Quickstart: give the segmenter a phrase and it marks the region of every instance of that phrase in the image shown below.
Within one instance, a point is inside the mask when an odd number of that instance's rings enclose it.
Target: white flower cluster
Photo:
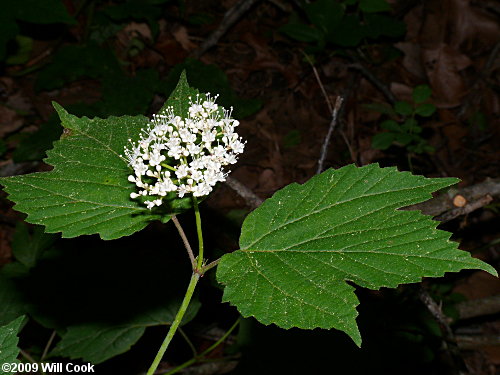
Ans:
[[[238,154],[242,153],[244,149],[244,144],[234,129],[240,122],[231,118],[232,107],[229,112],[215,103],[217,97],[211,98],[209,92],[203,100],[197,95],[195,103],[190,99],[187,119],[174,114],[172,106],[154,116],[136,144],[131,142],[130,148],[125,147],[125,156],[135,173],[127,178],[139,188],[138,192],[129,194],[132,199],[142,196],[150,196],[154,199],[143,201],[149,209],[162,204],[163,198],[170,192],[176,192],[180,198],[191,192],[195,197],[208,196],[216,183],[224,181],[227,175],[223,170],[224,166],[236,163]]]

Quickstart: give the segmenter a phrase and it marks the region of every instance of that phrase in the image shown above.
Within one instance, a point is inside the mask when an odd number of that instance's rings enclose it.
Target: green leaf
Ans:
[[[28,227],[25,223],[21,222],[16,225],[16,230],[13,237],[12,244],[12,252],[16,259],[22,264],[28,268],[34,267],[42,255],[44,251],[51,247],[57,238],[57,235],[51,234],[45,234],[42,226],[35,226],[30,234]]]
[[[396,121],[392,120],[385,120],[380,124],[381,128],[394,132],[401,132],[401,127]]]
[[[181,302],[175,301],[167,306],[137,317],[127,322],[119,324],[111,325],[103,323],[93,323],[81,324],[69,327],[56,347],[51,354],[52,355],[68,357],[72,359],[80,358],[86,361],[96,364],[103,362],[110,358],[129,350],[131,346],[135,344],[144,333],[147,326],[170,325],[174,319]],[[181,324],[184,325],[194,318],[201,305],[198,300],[193,300],[190,304]]]
[[[327,38],[329,42],[336,44],[343,47],[353,47],[358,45],[363,39],[366,35],[365,28],[362,26],[358,17],[353,15],[345,15],[334,30],[329,33]]]
[[[404,35],[406,31],[406,24],[402,21],[398,20],[393,17],[388,16],[381,14],[365,14],[366,28],[366,36],[372,39],[376,39],[381,36],[394,37],[392,38],[400,37]]]
[[[362,12],[369,13],[386,12],[391,10],[391,8],[389,4],[388,4],[386,0],[360,0],[359,5],[360,8]]]
[[[402,123],[401,128],[402,130],[406,132],[417,133],[421,133],[422,129],[418,124],[418,122],[413,118],[408,118]]]
[[[289,23],[278,29],[291,38],[299,41],[306,42],[320,42],[324,39],[324,34],[320,30],[301,23]]]
[[[375,135],[372,139],[372,148],[382,150],[389,148],[395,139],[396,137],[396,133],[390,132],[383,132]]]
[[[397,133],[394,141],[398,142],[402,145],[405,146],[409,144],[414,138],[415,137],[419,137],[414,135],[405,133]]]
[[[6,324],[19,317],[27,312],[27,305],[25,302],[22,294],[12,279],[6,275],[6,271],[7,265],[2,268],[0,275],[0,325]],[[16,263],[9,263],[9,265],[18,264]]]
[[[17,35],[15,39],[18,47],[15,54],[10,56],[6,59],[6,63],[10,65],[24,64],[28,61],[32,50],[33,42],[32,38],[20,35]]]
[[[431,97],[432,93],[432,92],[431,88],[427,85],[420,85],[416,87],[415,87],[412,94],[413,100],[417,104],[425,102],[427,100]]]
[[[366,109],[374,111],[391,116],[395,116],[396,114],[394,110],[390,105],[383,103],[369,103],[367,104],[363,104],[362,107]]]
[[[17,336],[20,330],[22,323],[24,319],[24,316],[21,316],[4,326],[0,327],[0,364],[11,363],[20,363],[17,359],[20,350],[17,346],[19,340]],[[0,375],[5,375],[12,374],[12,372],[4,371],[0,369]]]
[[[459,180],[454,178],[432,179],[372,164],[361,168],[351,165],[335,170],[329,170],[301,185],[294,183],[277,192],[247,217],[243,225],[240,240],[240,250],[223,256],[217,270],[217,278],[225,287],[223,300],[236,306],[244,317],[253,316],[264,324],[274,323],[283,328],[334,328],[345,331],[360,346],[361,338],[355,320],[358,301],[348,281],[367,288],[395,287],[400,284],[418,282],[425,276],[434,277],[466,268],[477,268],[496,274],[494,268],[462,251],[456,250],[457,244],[449,241],[449,233],[435,229],[437,223],[417,211],[403,211],[398,209],[428,199],[434,191],[452,185]]]
[[[416,114],[421,116],[424,117],[428,117],[432,116],[435,112],[436,110],[436,106],[430,103],[425,103],[427,104],[420,104],[420,105],[416,107],[415,112]]]
[[[182,117],[188,117],[189,102],[185,99],[191,97],[195,101],[196,96],[200,94],[198,90],[193,88],[189,86],[186,75],[186,71],[182,71],[178,82],[176,87],[160,110],[160,112],[165,111],[170,107],[172,107],[175,113]]]
[[[55,166],[52,171],[5,178],[0,180],[9,194],[12,201],[16,202],[16,209],[28,214],[27,222],[44,225],[49,233],[62,232],[63,237],[74,237],[85,234],[99,233],[103,239],[113,239],[131,234],[145,227],[149,221],[161,218],[153,214],[138,202],[130,199],[129,194],[134,191],[134,186],[126,178],[131,172],[126,161],[122,155],[124,146],[128,143],[128,139],[137,140],[141,131],[148,123],[148,119],[143,116],[135,116],[111,117],[107,119],[76,117],[69,114],[58,104],[54,103],[65,131],[60,141],[55,141],[53,149],[48,152],[47,164]]]
[[[398,101],[394,104],[394,108],[397,113],[403,116],[409,116],[413,113],[413,109],[410,103],[403,101]]]
[[[304,5],[304,10],[311,23],[321,30],[325,34],[327,34],[337,27],[344,14],[344,7],[340,3],[329,0],[319,0]]]

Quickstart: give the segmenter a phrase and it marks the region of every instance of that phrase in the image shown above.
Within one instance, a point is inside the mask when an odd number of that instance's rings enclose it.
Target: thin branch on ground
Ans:
[[[42,362],[45,358],[51,346],[53,341],[55,338],[57,333],[54,329],[48,341],[40,358],[40,362]]]
[[[488,297],[461,302],[455,305],[459,315],[458,319],[461,320],[473,318],[486,315],[491,315],[496,314],[500,312],[500,294],[495,295]]]
[[[422,286],[418,294],[420,300],[427,308],[438,324],[440,328],[443,338],[443,343],[451,363],[453,372],[456,375],[465,375],[469,373],[458,347],[456,339],[452,330],[449,324],[450,319],[444,315],[440,307],[436,302]]]
[[[326,158],[331,137],[335,129],[337,122],[338,114],[343,102],[343,98],[341,96],[337,96],[333,109],[332,114],[332,118],[329,125],[328,131],[323,143],[316,173],[317,174],[321,173],[324,167],[324,162]]]
[[[227,177],[226,181],[225,181],[228,186],[244,199],[248,206],[250,206],[253,210],[259,206],[263,203],[263,200],[259,197],[252,191],[240,182],[232,177]]]
[[[457,335],[456,337],[459,348],[465,350],[476,350],[483,347],[500,346],[500,335],[491,334],[491,335],[470,336],[468,335]]]
[[[193,253],[192,249],[186,235],[185,234],[182,227],[179,222],[176,216],[174,214],[172,217],[172,221],[173,221],[177,229],[187,251],[193,269],[197,268],[196,267],[196,260]]]
[[[304,56],[310,65],[312,69],[315,76],[317,82],[320,87],[321,90],[329,109],[329,113],[333,114],[334,108],[328,95],[327,94],[325,89],[318,72],[316,68],[310,58],[306,53],[302,52]]]
[[[330,122],[328,131],[323,143],[321,150],[320,156],[318,162],[318,166],[316,171],[316,175],[322,172],[327,153],[330,140],[337,123],[338,115],[343,101],[343,97],[337,95],[334,106],[331,101],[327,93],[316,68],[311,60],[307,54],[303,52],[303,54],[310,65],[312,69],[315,76],[317,82],[320,87],[322,93],[332,117]]]
[[[377,88],[381,91],[389,102],[393,105],[397,101],[395,97],[387,86],[383,83],[372,73],[365,67],[359,63],[355,63],[348,66],[350,68],[358,71],[369,81]]]
[[[432,199],[422,203],[410,206],[404,209],[411,210],[420,210],[424,214],[434,216],[439,220],[444,221],[450,220],[462,214],[466,214],[487,204],[491,198],[500,198],[500,178],[492,179],[488,177],[485,181],[459,189],[450,189],[448,193],[440,195]],[[453,203],[453,198],[459,195],[463,196],[467,203],[462,207],[456,207]]]
[[[487,205],[493,201],[492,196],[488,194],[478,199],[470,202],[465,205],[466,206],[461,207],[457,207],[446,212],[441,215],[437,216],[435,219],[439,221],[445,222],[450,221],[459,216],[466,215],[474,211]]]
[[[221,23],[217,29],[209,35],[205,41],[195,50],[191,52],[190,57],[199,58],[208,50],[217,44],[219,40],[228,30],[231,27],[259,0],[240,0],[230,9],[226,12]]]

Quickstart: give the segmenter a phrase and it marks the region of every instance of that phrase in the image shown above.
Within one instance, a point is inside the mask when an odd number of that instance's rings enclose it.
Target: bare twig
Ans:
[[[263,200],[259,197],[247,187],[237,180],[231,177],[227,177],[226,182],[227,185],[240,195],[251,208],[256,208],[262,204]]]
[[[45,358],[51,346],[53,341],[56,336],[56,330],[53,330],[53,331],[48,341],[40,358],[40,362],[42,362]]]
[[[196,267],[196,262],[192,249],[188,240],[183,230],[183,229],[175,215],[172,215],[172,220],[174,223],[177,229],[186,249],[192,265],[193,269],[197,268]]]
[[[333,113],[334,109],[334,108],[328,95],[327,94],[325,89],[318,72],[316,68],[310,58],[306,53],[302,52],[304,56],[310,65],[312,69],[316,79],[324,97],[329,109],[329,113]]]
[[[456,340],[457,338],[457,343],[460,349],[467,350],[471,350],[476,349],[487,346],[500,346],[500,335],[487,335],[475,336],[457,335]]]
[[[465,301],[457,304],[455,307],[458,311],[460,320],[472,318],[485,315],[496,314],[500,312],[500,294],[498,294],[493,296],[477,299]]]
[[[449,356],[454,374],[459,375],[464,375],[469,373],[459,350],[456,339],[450,327],[449,323],[450,319],[445,316],[441,310],[440,306],[434,300],[424,288],[420,288],[419,297],[439,325],[443,336],[443,343]]]
[[[382,92],[389,102],[393,105],[396,101],[395,97],[387,86],[383,83],[373,74],[365,67],[359,63],[349,64],[349,68],[359,71],[363,76]]]
[[[446,222],[451,220],[457,217],[462,215],[466,215],[474,211],[487,205],[493,201],[492,196],[488,194],[474,201],[470,202],[464,206],[455,208],[440,215],[435,218],[435,220]]]
[[[226,12],[221,23],[217,29],[213,32],[207,38],[200,46],[189,55],[195,58],[200,58],[205,52],[211,48],[216,45],[220,38],[226,33],[228,29],[232,26],[241,18],[243,14],[247,12],[258,0],[240,0],[230,9]]]
[[[317,81],[332,117],[330,122],[328,131],[323,143],[316,173],[317,174],[321,173],[323,169],[324,163],[327,153],[330,140],[337,123],[338,114],[342,105],[343,99],[341,96],[337,96],[333,106],[330,99],[327,94],[318,72],[316,68],[311,60],[307,54],[303,52],[303,54],[310,65]]]
[[[338,96],[335,101],[334,107],[332,113],[332,119],[331,119],[328,131],[323,143],[316,173],[317,174],[321,173],[323,169],[327,153],[330,140],[337,123],[338,114],[343,102],[343,98],[340,96]]]
[[[447,218],[446,213],[454,211],[455,213],[462,212],[455,216],[451,215],[447,217],[453,218],[459,215],[471,212],[476,209],[485,205],[489,200],[488,196],[492,198],[500,198],[500,178],[495,179],[487,178],[485,181],[459,189],[450,189],[447,194],[442,194],[432,199],[425,202],[407,207],[406,209],[413,210],[421,210],[423,214],[434,216],[441,217],[443,222]],[[468,203],[464,207],[460,207],[460,212],[453,204],[453,197],[459,194],[464,197]]]

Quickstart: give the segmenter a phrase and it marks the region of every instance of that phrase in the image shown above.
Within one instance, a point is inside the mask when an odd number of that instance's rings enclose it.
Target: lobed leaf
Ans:
[[[81,117],[72,116],[58,104],[53,103],[65,129],[60,140],[54,143],[54,148],[47,153],[46,163],[55,167],[52,171],[4,178],[0,180],[9,194],[12,201],[16,202],[16,209],[27,214],[27,222],[44,225],[48,233],[61,232],[63,237],[74,237],[87,234],[98,234],[104,239],[114,239],[131,234],[144,228],[149,221],[156,219],[167,221],[171,212],[181,212],[191,207],[191,199],[187,197],[180,200],[174,193],[164,199],[164,209],[150,211],[139,202],[130,198],[130,193],[135,192],[135,186],[126,179],[132,173],[124,156],[124,146],[139,139],[142,130],[148,126],[149,120],[143,116],[134,116],[110,117],[106,119]],[[172,106],[175,113],[181,116],[187,116],[189,105],[188,98],[197,96],[198,91],[190,87],[187,81],[185,72],[182,72],[179,82],[162,109]]]
[[[89,323],[70,326],[54,350],[50,355],[64,356],[73,359],[81,358],[86,361],[96,364],[103,362],[110,358],[127,351],[137,342],[144,333],[146,327],[160,325],[170,325],[173,321],[181,301],[171,301],[168,305],[153,312],[148,312],[134,318],[124,323],[112,325],[104,323]],[[182,322],[182,326],[194,318],[201,305],[199,301],[195,299],[190,304]]]
[[[240,240],[240,250],[223,256],[217,270],[217,278],[225,287],[223,300],[236,306],[243,316],[253,316],[264,324],[274,323],[283,328],[334,328],[344,331],[360,346],[361,338],[356,323],[358,301],[354,293],[354,287],[346,281],[368,288],[395,287],[400,284],[418,282],[425,276],[434,277],[466,268],[481,269],[496,275],[492,267],[457,249],[457,244],[449,241],[449,233],[435,229],[437,223],[417,211],[402,211],[397,209],[429,199],[432,192],[458,182],[456,178],[426,178],[372,164],[361,168],[350,165],[318,175],[302,185],[292,184],[279,191],[248,216],[243,225]]]
[[[24,319],[24,316],[21,316],[4,326],[0,327],[0,364],[13,363],[18,363],[17,357],[20,350],[17,346],[19,340],[17,335],[21,328],[22,323]],[[0,370],[0,374],[3,375],[11,374],[11,372],[7,372],[3,370]]]
[[[27,221],[31,223],[45,225],[47,233],[62,232],[63,237],[75,237],[81,235],[99,233],[103,239],[112,239],[131,234],[145,227],[150,220],[159,218],[137,202],[130,199],[129,194],[134,191],[134,186],[127,180],[130,170],[122,154],[128,139],[137,139],[143,127],[147,126],[148,120],[145,116],[110,117],[105,119],[72,116],[56,103],[54,104],[65,130],[60,141],[54,142],[54,148],[47,152],[48,156],[46,163],[54,166],[53,171],[3,178],[0,181],[16,204],[15,209],[27,213]]]

